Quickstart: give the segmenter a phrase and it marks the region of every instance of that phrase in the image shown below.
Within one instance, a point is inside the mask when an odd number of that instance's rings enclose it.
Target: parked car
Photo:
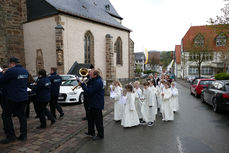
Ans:
[[[187,76],[186,80],[187,78],[187,82],[191,83],[196,77],[194,76]]]
[[[84,101],[84,97],[82,88],[79,86],[75,89],[73,90],[74,87],[78,85],[78,81],[75,79],[70,79],[66,81],[60,86],[60,93],[58,99],[58,103],[83,103]]]
[[[76,76],[74,75],[68,74],[64,74],[66,75],[60,75],[60,76],[62,79],[62,83],[63,83],[68,80],[71,79],[76,79]]]
[[[206,87],[214,81],[214,79],[207,79],[202,78],[200,79],[195,79],[193,83],[191,84],[190,88],[190,92],[191,94],[197,96],[195,97],[199,97],[201,95],[201,91],[202,91],[204,87]]]
[[[225,109],[223,110],[229,109],[229,80],[218,80],[213,82],[212,83],[212,84],[207,87],[205,87],[201,94],[201,101],[204,102],[205,102],[213,106],[213,109],[216,113],[217,111]]]

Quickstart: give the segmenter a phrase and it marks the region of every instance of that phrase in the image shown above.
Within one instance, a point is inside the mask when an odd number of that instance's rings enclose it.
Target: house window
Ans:
[[[122,55],[123,54],[122,51],[122,41],[120,37],[118,37],[115,43],[115,47],[116,57],[116,64],[118,65],[122,65],[123,64]]]
[[[194,40],[194,45],[197,47],[203,47],[204,45],[204,37],[200,34],[198,34]]]
[[[94,40],[93,36],[89,30],[88,33],[87,31],[84,37],[84,63],[86,64],[90,64],[94,65]]]
[[[227,40],[225,35],[223,34],[221,34],[217,36],[216,39],[216,46],[226,46],[226,42]]]
[[[201,74],[206,75],[213,75],[213,68],[211,67],[202,67],[201,70]]]
[[[197,75],[198,73],[198,68],[196,67],[189,67],[188,71],[189,69],[189,75]]]

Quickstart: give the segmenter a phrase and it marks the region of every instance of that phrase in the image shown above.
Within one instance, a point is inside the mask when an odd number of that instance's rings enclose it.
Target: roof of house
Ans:
[[[181,64],[181,45],[176,45],[175,48],[176,60],[176,64]]]
[[[142,52],[138,52],[134,53],[135,55],[135,60],[144,60],[145,62],[146,57],[145,59],[145,54]]]
[[[109,0],[44,0],[47,2],[56,9],[60,12],[75,16],[93,21],[111,26],[125,30],[130,31],[132,31],[131,30],[125,27],[115,19],[114,18],[114,17],[119,19],[122,20],[122,18],[117,12]]]
[[[199,34],[201,34],[204,38],[204,43],[206,43],[206,47],[207,47],[209,51],[220,51],[227,50],[229,45],[229,41],[227,41],[227,45],[225,46],[216,46],[216,38],[220,33],[224,32],[228,39],[229,37],[229,32],[225,33],[226,29],[225,28],[217,29],[212,26],[192,26],[187,32],[183,38],[182,40],[183,50],[184,51],[190,51],[193,45],[195,37]]]

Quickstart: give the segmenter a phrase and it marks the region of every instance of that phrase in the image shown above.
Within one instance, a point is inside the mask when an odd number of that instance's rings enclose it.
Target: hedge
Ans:
[[[215,75],[215,79],[218,80],[229,80],[229,74],[225,73],[219,73]]]

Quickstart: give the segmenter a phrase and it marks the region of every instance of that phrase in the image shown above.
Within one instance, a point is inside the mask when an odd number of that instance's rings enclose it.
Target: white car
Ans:
[[[60,87],[60,93],[58,99],[58,103],[83,103],[84,101],[84,97],[82,88],[79,86],[75,89],[73,90],[74,87],[78,85],[78,83],[76,79],[72,79],[65,81]]]
[[[76,79],[76,76],[75,75],[67,74],[63,74],[59,76],[62,78],[62,84],[66,81],[70,79]]]

